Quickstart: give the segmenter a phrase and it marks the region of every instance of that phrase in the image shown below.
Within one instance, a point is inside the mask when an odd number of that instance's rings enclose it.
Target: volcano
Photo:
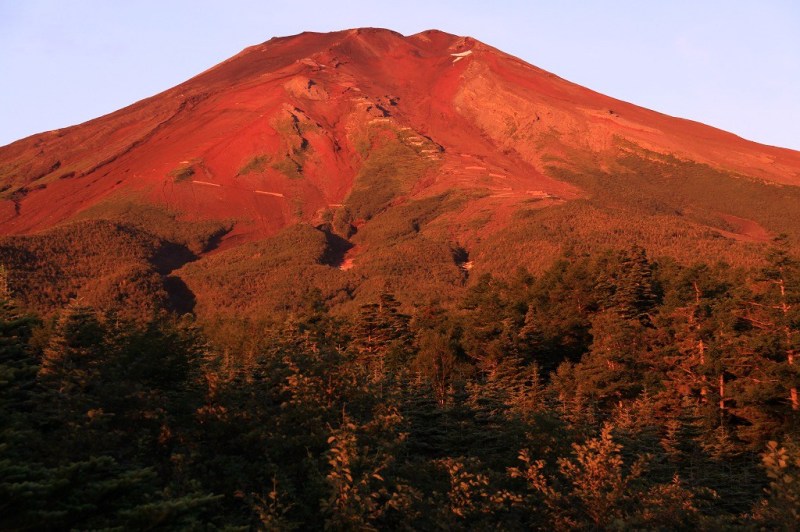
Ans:
[[[276,38],[248,49],[178,86],[116,112],[73,127],[41,133],[0,148],[0,257],[9,271],[11,285],[33,306],[45,311],[78,296],[100,305],[136,301],[135,306],[163,305],[200,313],[272,311],[293,306],[308,288],[318,289],[331,305],[346,308],[390,285],[406,304],[452,295],[482,273],[507,274],[520,267],[538,272],[566,252],[637,245],[687,264],[699,256],[712,256],[737,264],[756,264],[764,242],[783,232],[796,244],[800,231],[796,209],[800,195],[800,152],[757,144],[705,125],[651,111],[583,88],[476,40],[432,30],[409,36],[382,29],[356,29]]]

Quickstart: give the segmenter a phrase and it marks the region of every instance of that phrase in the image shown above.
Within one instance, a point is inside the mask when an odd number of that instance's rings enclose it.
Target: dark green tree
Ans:
[[[352,332],[352,339],[351,346],[359,360],[371,370],[374,379],[378,380],[384,377],[387,371],[394,371],[408,363],[411,355],[411,335],[409,327],[410,317],[400,312],[400,304],[391,292],[384,291],[380,294],[378,303],[371,303],[362,306]]]

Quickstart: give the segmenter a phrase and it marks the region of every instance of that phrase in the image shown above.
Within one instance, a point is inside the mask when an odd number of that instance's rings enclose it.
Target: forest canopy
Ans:
[[[8,293],[0,311],[0,372],[3,427],[0,448],[0,528],[13,530],[110,528],[402,530],[692,528],[717,529],[785,528],[800,518],[800,457],[797,352],[800,341],[800,263],[780,237],[765,254],[762,267],[745,268],[707,261],[686,267],[668,259],[653,260],[643,248],[591,253],[569,252],[539,276],[521,270],[505,277],[482,275],[452,304],[403,305],[388,288],[350,313],[331,313],[320,291],[308,288],[288,311],[252,320],[224,316],[202,322],[156,310],[147,319],[98,310],[76,299],[55,314],[40,317],[22,309]]]

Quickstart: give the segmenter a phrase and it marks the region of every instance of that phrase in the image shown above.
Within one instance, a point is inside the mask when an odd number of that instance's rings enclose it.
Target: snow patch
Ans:
[[[468,56],[472,54],[472,50],[468,50],[468,51],[458,53],[454,53],[450,54],[450,55],[455,58],[453,59],[453,63],[455,63]]]

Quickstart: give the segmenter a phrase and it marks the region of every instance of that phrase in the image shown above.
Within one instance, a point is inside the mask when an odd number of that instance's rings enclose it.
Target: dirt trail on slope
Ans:
[[[734,228],[734,232],[717,229],[721,234],[727,237],[741,241],[756,242],[766,242],[772,239],[773,235],[756,221],[727,214],[720,214],[720,217]]]

